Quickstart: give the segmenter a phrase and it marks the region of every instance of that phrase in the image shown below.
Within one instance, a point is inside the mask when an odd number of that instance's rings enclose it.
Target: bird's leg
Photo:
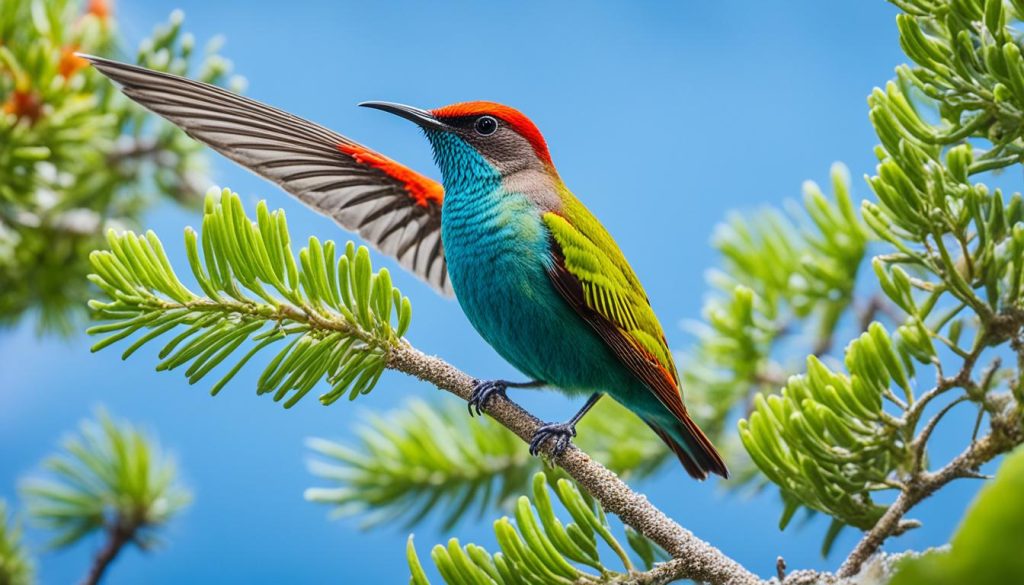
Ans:
[[[545,386],[546,382],[536,380],[517,383],[504,380],[492,380],[490,381],[476,381],[474,388],[468,401],[468,408],[471,416],[483,414],[483,408],[491,397],[498,395],[507,399],[506,390],[509,388],[533,388]]]
[[[534,434],[530,442],[530,454],[537,456],[545,442],[551,438],[554,442],[551,454],[556,457],[562,454],[576,435],[575,426],[583,417],[599,400],[604,394],[599,392],[593,394],[579,411],[568,421],[564,423],[551,423],[540,426]]]

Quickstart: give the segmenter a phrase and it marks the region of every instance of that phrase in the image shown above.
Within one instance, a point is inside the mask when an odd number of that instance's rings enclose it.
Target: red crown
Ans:
[[[534,123],[522,113],[515,109],[498,103],[486,101],[474,101],[454,104],[435,109],[430,112],[438,119],[485,115],[491,115],[501,120],[507,124],[515,131],[529,141],[535,152],[547,165],[553,166],[546,143],[542,135]]]

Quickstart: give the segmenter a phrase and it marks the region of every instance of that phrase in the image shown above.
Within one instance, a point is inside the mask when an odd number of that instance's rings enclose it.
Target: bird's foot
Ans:
[[[535,456],[539,454],[544,444],[549,440],[553,441],[552,445],[551,454],[556,457],[561,455],[568,447],[571,443],[571,439],[577,435],[574,423],[551,423],[540,426],[534,434],[530,442],[529,453]]]
[[[508,398],[506,393],[509,383],[503,380],[492,380],[490,381],[477,381],[475,386],[468,401],[468,408],[470,416],[483,414],[483,408],[492,397],[499,396],[507,400]]]

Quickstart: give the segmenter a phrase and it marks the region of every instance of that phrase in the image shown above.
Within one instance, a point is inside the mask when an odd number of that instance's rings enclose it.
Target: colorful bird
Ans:
[[[606,393],[642,418],[674,452],[690,475],[703,480],[710,472],[726,477],[727,469],[716,449],[689,416],[683,402],[678,374],[661,326],[638,279],[610,234],[563,183],[553,164],[547,146],[536,126],[516,109],[490,102],[467,102],[428,111],[387,102],[367,102],[360,105],[396,114],[421,126],[431,144],[443,178],[443,185],[324,127],[212,85],[101,58],[85,56],[101,72],[122,86],[125,95],[182,128],[187,134],[265,178],[393,257],[444,295],[453,293],[476,330],[502,357],[533,380],[522,384],[499,380],[478,382],[468,406],[479,414],[490,398],[505,397],[507,388],[550,386],[572,396],[590,395],[582,409],[567,422],[541,425],[530,444],[533,455],[550,442],[550,453],[559,456],[576,434],[575,424]]]

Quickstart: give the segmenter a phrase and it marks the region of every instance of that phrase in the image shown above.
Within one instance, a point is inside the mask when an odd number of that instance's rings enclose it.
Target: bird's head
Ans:
[[[516,109],[493,102],[477,101],[454,104],[430,110],[386,102],[365,102],[359,105],[389,112],[414,122],[423,129],[431,143],[435,157],[447,184],[463,178],[483,179],[487,177],[502,178],[527,175],[544,176],[557,180],[546,142],[534,123]]]

